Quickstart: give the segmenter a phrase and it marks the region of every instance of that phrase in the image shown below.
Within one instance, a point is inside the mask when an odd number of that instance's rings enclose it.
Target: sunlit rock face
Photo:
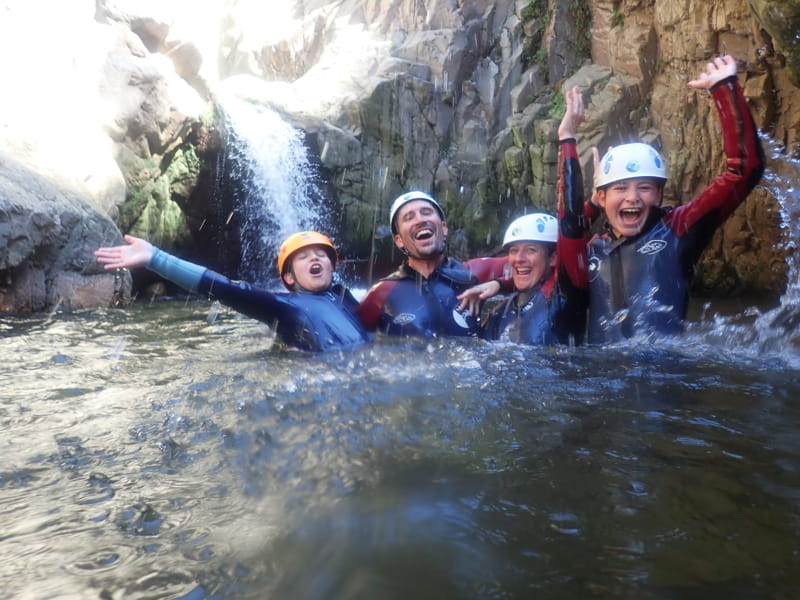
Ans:
[[[104,273],[96,264],[91,251],[101,245],[121,242],[121,234],[111,219],[125,223],[125,230],[157,236],[164,231],[176,238],[186,235],[185,215],[167,192],[158,196],[159,181],[183,154],[180,148],[197,121],[204,104],[194,89],[178,75],[169,59],[149,53],[142,40],[127,25],[101,18],[94,2],[48,2],[44,9],[40,3],[5,2],[0,31],[0,50],[6,58],[0,66],[5,91],[0,98],[0,145],[4,153],[0,168],[4,192],[0,198],[0,275],[0,309],[8,311],[39,310],[105,305],[126,301],[130,291],[130,275]],[[131,200],[141,205],[131,212]]]

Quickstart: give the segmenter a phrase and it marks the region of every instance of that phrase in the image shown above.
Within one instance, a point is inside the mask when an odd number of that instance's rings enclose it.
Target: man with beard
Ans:
[[[273,293],[256,287],[246,282],[234,281],[204,267],[178,258],[156,248],[146,241],[129,235],[125,236],[126,245],[98,249],[94,253],[106,269],[131,268],[143,266],[179,286],[192,292],[205,294],[248,316],[266,323],[275,328],[277,338],[286,345],[309,351],[323,351],[355,347],[370,340],[370,336],[364,329],[355,313],[358,303],[346,288],[332,282],[338,255],[329,238],[315,231],[304,231],[289,236],[280,247],[277,260],[279,273],[288,293]]]
[[[400,196],[391,205],[389,219],[396,246],[406,257],[404,263],[394,272],[374,285],[361,301],[358,313],[366,328],[391,335],[431,337],[439,335],[458,336],[475,336],[479,329],[479,319],[467,310],[459,310],[458,294],[478,283],[502,275],[505,257],[498,259],[476,259],[465,265],[444,254],[448,230],[444,212],[440,204],[428,193],[413,190]]]

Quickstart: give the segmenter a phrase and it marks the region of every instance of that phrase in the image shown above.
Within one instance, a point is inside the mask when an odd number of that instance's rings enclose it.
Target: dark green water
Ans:
[[[350,599],[465,598],[795,599],[800,588],[800,376],[796,352],[780,332],[767,342],[753,333],[764,326],[710,318],[673,342],[642,341],[627,348],[541,349],[470,341],[390,342],[349,354],[318,357],[273,349],[267,328],[225,310],[209,321],[210,303],[170,301],[117,310],[0,319],[0,424],[0,585],[5,599]]]

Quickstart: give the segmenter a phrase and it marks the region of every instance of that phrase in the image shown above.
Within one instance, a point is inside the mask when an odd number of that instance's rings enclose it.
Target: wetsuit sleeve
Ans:
[[[149,270],[189,291],[194,292],[198,292],[198,285],[207,268],[178,258],[159,249],[155,248],[152,256],[147,266]]]
[[[722,128],[723,146],[726,157],[726,171],[717,177],[702,193],[689,203],[676,208],[671,214],[668,220],[670,227],[680,237],[694,237],[697,241],[693,244],[695,252],[687,260],[694,260],[710,239],[712,233],[744,200],[761,179],[764,169],[764,153],[753,119],[736,76],[732,76],[717,83],[710,91],[718,111]]]
[[[196,293],[204,293],[243,314],[271,325],[281,318],[289,318],[294,307],[281,296],[257,288],[245,282],[233,281],[202,266],[178,258],[163,251],[156,249],[146,268],[189,291]]]
[[[558,276],[563,285],[568,282],[574,288],[582,290],[588,289],[588,266],[586,242],[587,222],[585,215],[583,178],[575,140],[571,138],[559,141],[559,150],[558,205],[559,232],[557,244],[558,254]]]
[[[500,257],[493,257],[470,259],[462,264],[477,278],[479,283],[484,283],[492,280],[505,278],[506,273],[507,255]]]
[[[397,281],[389,280],[381,280],[370,288],[359,304],[356,313],[364,328],[369,331],[374,331],[378,326],[385,301]]]

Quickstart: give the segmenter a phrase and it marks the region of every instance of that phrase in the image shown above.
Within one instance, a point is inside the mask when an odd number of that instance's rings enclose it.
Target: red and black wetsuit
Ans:
[[[506,257],[475,259],[464,264],[452,258],[445,259],[427,279],[405,263],[394,272],[374,285],[362,300],[358,312],[362,322],[368,330],[375,330],[390,335],[430,337],[439,335],[458,336],[476,336],[479,330],[479,320],[467,312],[456,310],[460,302],[456,296],[474,285],[502,276]]]
[[[575,139],[564,139],[559,144],[559,159],[558,198],[559,233],[557,244],[557,265],[551,277],[541,282],[531,290],[516,292],[491,313],[484,324],[482,336],[491,339],[502,339],[518,343],[551,345],[555,344],[582,343],[585,332],[588,297],[588,278],[585,221],[583,217],[584,205],[584,187]]]
[[[675,333],[681,331],[687,310],[689,290],[694,265],[711,239],[714,232],[744,199],[760,180],[764,167],[764,157],[757,130],[736,76],[732,76],[718,83],[710,90],[721,119],[724,150],[727,158],[727,170],[716,178],[702,193],[690,202],[674,209],[652,209],[642,232],[633,238],[616,238],[610,231],[595,237],[589,244],[590,290],[589,343],[613,342],[633,336],[637,332]]]
[[[349,348],[363,344],[372,338],[355,315],[358,303],[347,288],[336,284],[323,292],[291,292],[273,293],[256,287],[246,282],[235,281],[199,265],[180,259],[160,250],[156,250],[148,265],[149,269],[190,291],[204,293],[243,314],[261,321],[275,328],[276,336],[286,345],[309,351],[322,351]]]

